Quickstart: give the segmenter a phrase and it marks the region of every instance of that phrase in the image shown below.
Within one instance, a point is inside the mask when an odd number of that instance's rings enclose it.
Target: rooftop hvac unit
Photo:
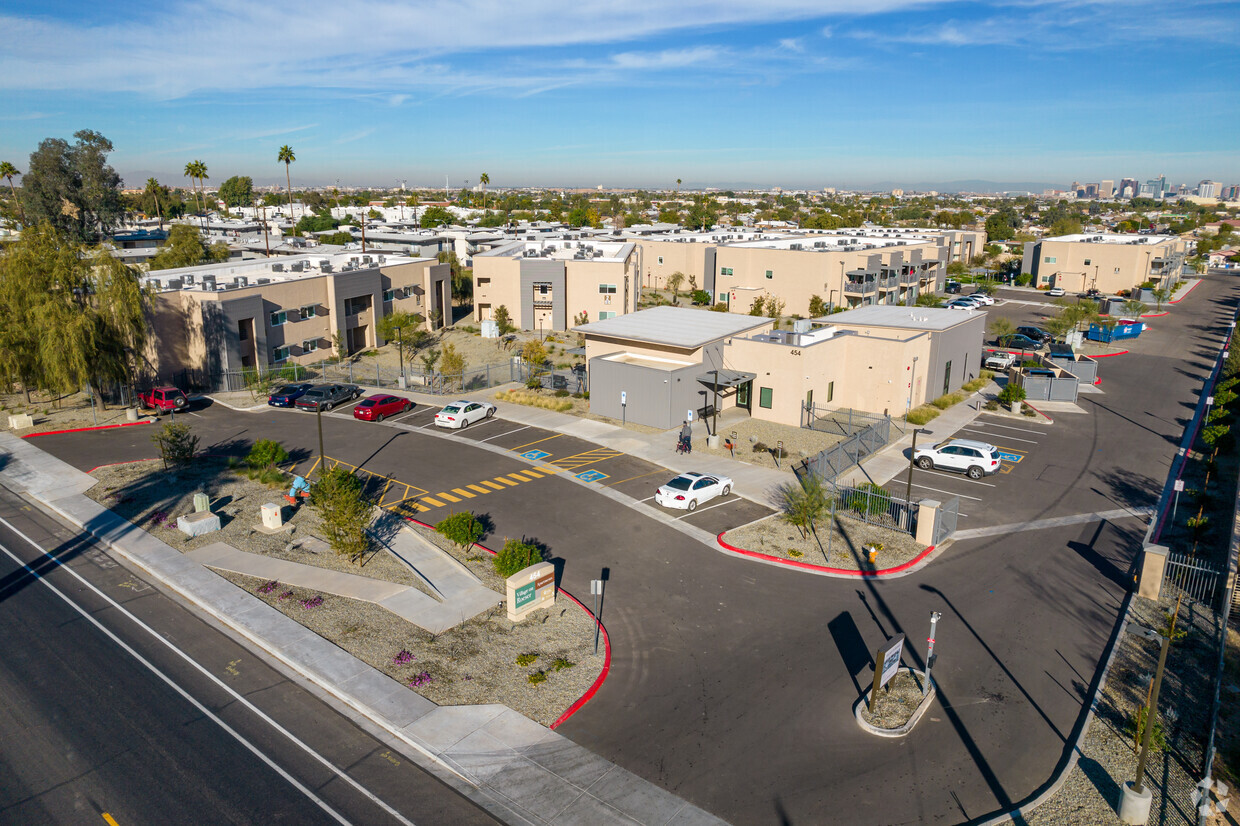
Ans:
[[[320,269],[322,273],[327,274],[333,272],[333,265],[329,262],[324,262],[320,265]]]
[[[305,269],[305,261],[298,261],[291,264],[291,272],[303,272]]]
[[[274,263],[270,266],[273,272],[284,272],[284,263]]]
[[[204,275],[202,278],[202,285],[204,289],[214,289],[215,285],[215,277],[211,275]]]
[[[244,287],[248,286],[248,277],[244,276],[237,276],[234,280],[235,285],[238,287]]]
[[[797,319],[793,321],[793,332],[800,334],[808,334],[811,330],[811,323],[810,319]]]
[[[270,283],[271,279],[267,278],[261,278],[261,277],[256,280],[259,285]]]
[[[190,274],[184,274],[184,280],[186,284],[191,284],[195,283],[195,279],[194,275]]]
[[[351,256],[349,259],[349,263],[356,265],[360,262],[358,256]]]
[[[372,263],[372,257],[369,255],[363,255],[362,258],[362,262],[368,264]]]
[[[331,263],[330,259],[323,258],[318,261],[318,266],[321,268],[326,267],[330,267]]]
[[[544,249],[548,253],[552,253],[556,251],[556,245],[550,244]]]
[[[804,246],[800,243],[794,243],[790,245],[790,249],[795,250],[801,250]]]
[[[386,256],[382,255],[378,255],[380,256],[377,256],[377,263],[382,264],[386,263]]]
[[[592,254],[594,258],[598,258],[602,257],[604,251],[600,250],[594,250]]]
[[[169,290],[180,290],[183,286],[183,281],[179,278],[168,279],[165,286]]]

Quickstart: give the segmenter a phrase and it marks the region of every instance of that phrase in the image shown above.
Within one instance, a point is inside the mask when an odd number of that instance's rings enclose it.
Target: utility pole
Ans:
[[[400,367],[401,389],[405,389],[406,382],[405,369],[405,364],[403,360],[403,336],[401,327],[397,327],[396,330],[398,337],[398,359],[400,363]]]
[[[913,472],[915,465],[915,456],[917,436],[919,432],[919,428],[914,427],[912,445],[910,455],[910,462],[906,490],[906,502],[911,506],[911,489]]]
[[[322,426],[322,406],[321,402],[316,407],[316,415],[318,431],[319,449],[319,461],[318,466],[320,480],[324,474],[325,456]]]

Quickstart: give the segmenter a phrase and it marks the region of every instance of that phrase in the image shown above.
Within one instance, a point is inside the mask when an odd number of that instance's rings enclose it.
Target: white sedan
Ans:
[[[1066,294],[1066,290],[1061,287],[1053,287],[1048,290],[1046,294],[1051,297],[1061,297]]]
[[[492,417],[497,408],[491,403],[460,400],[451,403],[442,408],[436,415],[434,421],[436,426],[454,429],[464,429],[471,423]]]
[[[654,498],[656,503],[669,508],[694,510],[701,504],[718,496],[725,496],[731,491],[732,481],[729,477],[707,475],[694,472],[689,472],[680,475],[658,488]]]
[[[992,305],[995,303],[995,299],[988,294],[982,292],[978,292],[970,295],[967,297],[977,301],[984,305]]]

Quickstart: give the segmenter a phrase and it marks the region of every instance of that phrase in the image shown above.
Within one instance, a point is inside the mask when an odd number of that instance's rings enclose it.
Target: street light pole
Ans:
[[[400,368],[401,388],[405,390],[405,367],[403,359],[403,339],[402,328],[398,326],[396,330],[398,337],[398,359],[400,363]]]
[[[717,422],[719,398],[719,387],[718,383],[719,373],[717,369],[713,371],[714,375],[714,402],[712,410],[712,433],[717,435]]]
[[[913,390],[915,382],[915,374],[918,357],[914,356],[913,358],[910,377],[908,399],[906,407],[906,418],[909,411],[911,411],[911,403],[913,395]]]
[[[913,437],[910,455],[910,462],[906,490],[906,503],[911,504],[911,489],[913,472],[915,465],[915,456],[917,436],[920,430],[915,427],[913,431]]]
[[[1142,740],[1142,744],[1135,781],[1135,791],[1140,795],[1143,790],[1143,782],[1152,732],[1157,719],[1157,708],[1159,694],[1169,647],[1169,638],[1148,630],[1147,637],[1154,635],[1160,639],[1160,652],[1149,704],[1146,710],[1145,723]]]
[[[325,455],[322,426],[322,404],[320,401],[316,406],[316,415],[318,431],[319,449],[319,461],[318,466],[320,480],[324,472]]]
[[[926,694],[931,683],[931,671],[935,660],[934,649],[936,638],[936,629],[937,623],[941,617],[941,612],[934,611],[931,615],[931,624],[930,633],[928,639],[928,648],[926,664],[926,680],[923,689],[923,695]]]

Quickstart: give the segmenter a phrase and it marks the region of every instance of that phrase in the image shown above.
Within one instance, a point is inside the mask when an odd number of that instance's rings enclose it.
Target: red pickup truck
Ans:
[[[138,395],[142,407],[154,409],[157,416],[167,412],[172,412],[184,410],[188,407],[188,400],[185,394],[177,388],[169,386],[164,386],[143,391]]]

